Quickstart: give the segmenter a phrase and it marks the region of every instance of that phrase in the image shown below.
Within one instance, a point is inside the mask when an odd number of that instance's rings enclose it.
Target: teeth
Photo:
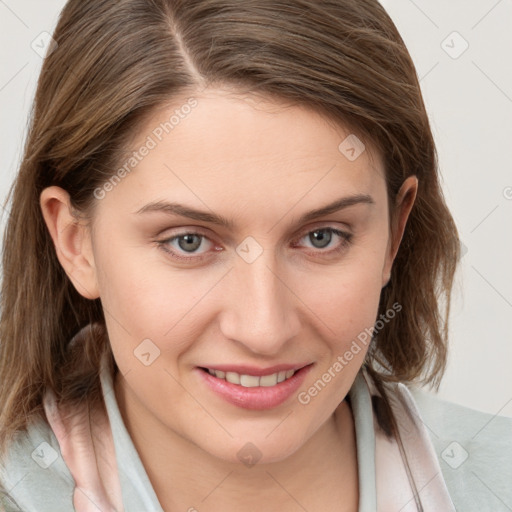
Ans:
[[[273,375],[269,375],[260,377],[260,386],[264,387],[268,387],[276,385],[278,383],[277,374],[271,374]]]
[[[288,379],[294,375],[295,370],[283,371],[269,375],[259,377],[251,375],[239,374],[235,372],[225,372],[218,370],[207,369],[210,374],[215,376],[220,379],[223,379],[230,383],[240,385],[243,387],[271,387]]]
[[[256,376],[244,375],[240,375],[240,385],[244,387],[258,387],[260,383],[260,377]]]
[[[234,372],[226,372],[225,379],[227,381],[234,384],[239,384],[240,386],[240,375]]]

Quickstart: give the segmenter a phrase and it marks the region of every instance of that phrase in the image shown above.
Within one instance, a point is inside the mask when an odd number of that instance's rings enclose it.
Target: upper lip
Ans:
[[[298,364],[280,364],[265,368],[260,368],[247,365],[213,365],[203,366],[203,368],[226,372],[233,372],[242,375],[264,376],[269,375],[283,371],[294,370],[298,370],[312,363],[300,363]]]

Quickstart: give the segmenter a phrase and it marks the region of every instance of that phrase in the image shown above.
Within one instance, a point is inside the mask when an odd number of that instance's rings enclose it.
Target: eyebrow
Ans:
[[[159,201],[147,204],[138,210],[135,214],[143,214],[151,212],[157,212],[184,217],[221,226],[231,230],[234,228],[234,223],[230,220],[221,215],[200,210],[198,210],[176,202]],[[333,213],[357,204],[365,204],[374,205],[375,202],[371,196],[366,194],[358,194],[338,199],[327,205],[317,209],[312,210],[302,215],[299,220],[298,224],[306,223],[319,217]]]

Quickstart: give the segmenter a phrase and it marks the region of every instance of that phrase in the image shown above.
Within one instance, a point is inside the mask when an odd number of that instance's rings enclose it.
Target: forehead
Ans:
[[[282,201],[285,197],[296,201],[306,194],[311,201],[323,202],[348,194],[375,194],[384,186],[382,161],[367,141],[363,141],[345,127],[306,107],[288,104],[274,99],[222,89],[210,89],[194,95],[184,95],[154,110],[139,128],[131,143],[124,161],[119,164],[129,171],[110,196],[131,195],[133,207],[141,206],[145,201],[187,197],[197,204],[209,200],[226,207],[260,201],[263,208]]]

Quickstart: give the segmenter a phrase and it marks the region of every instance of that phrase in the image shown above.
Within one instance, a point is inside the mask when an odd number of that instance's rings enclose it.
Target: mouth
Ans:
[[[205,367],[195,367],[201,378],[200,382],[205,385],[207,390],[222,398],[230,404],[246,409],[259,410],[265,410],[274,408],[288,401],[298,390],[314,363],[303,365],[288,365],[270,368],[265,370],[246,367],[237,367],[238,372],[232,367],[213,368]]]
[[[272,387],[291,378],[299,369],[295,370],[291,369],[289,370],[276,372],[271,374],[260,376],[248,374],[243,374],[232,371],[227,371],[217,370],[210,368],[202,368],[200,369],[219,379],[221,379],[233,384],[248,388],[261,387]]]

